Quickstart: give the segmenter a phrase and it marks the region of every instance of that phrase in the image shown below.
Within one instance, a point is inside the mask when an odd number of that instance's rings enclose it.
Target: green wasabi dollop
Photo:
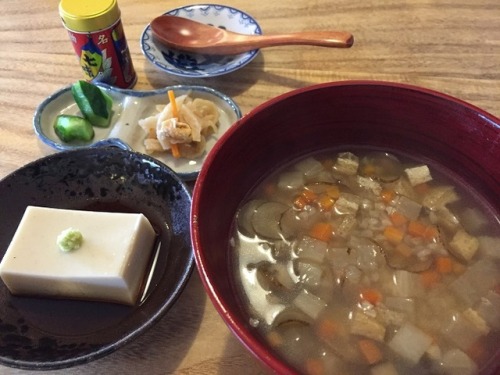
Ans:
[[[61,251],[68,252],[76,250],[80,248],[83,242],[83,236],[80,231],[72,228],[69,228],[64,230],[58,235],[57,240],[57,244]]]

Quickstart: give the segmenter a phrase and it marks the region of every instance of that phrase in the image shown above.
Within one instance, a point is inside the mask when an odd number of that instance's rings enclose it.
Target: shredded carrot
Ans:
[[[323,222],[317,222],[319,223],[315,223],[309,232],[310,236],[321,241],[327,242],[332,238],[333,234],[333,227],[331,223]]]
[[[397,244],[395,248],[400,254],[406,257],[408,257],[412,255],[413,253],[413,251],[411,247],[405,243],[404,242],[400,242],[402,243]]]
[[[393,190],[383,189],[381,192],[381,197],[383,202],[387,204],[391,202],[395,197],[396,196],[396,192]]]
[[[322,194],[318,199],[317,202],[319,206],[319,208],[323,211],[329,211],[333,208],[335,201],[333,198],[326,194]]]
[[[173,117],[178,118],[178,110],[176,102],[175,94],[174,94],[173,90],[169,90],[168,93],[168,95],[169,101],[172,107],[172,113]]]
[[[320,321],[318,326],[317,329],[317,335],[323,339],[329,339],[333,338],[338,331],[339,329],[338,325],[333,319],[327,318],[325,318]]]
[[[394,244],[400,243],[403,239],[404,235],[404,232],[398,228],[394,226],[387,226],[384,230],[383,234],[386,239],[390,242]]]
[[[428,270],[420,273],[420,278],[422,283],[425,288],[431,288],[435,286],[440,280],[441,279],[441,275],[436,271],[432,269]]]
[[[281,335],[275,331],[271,331],[267,336],[267,339],[271,346],[276,347],[281,346],[283,343],[283,339]]]
[[[397,226],[401,226],[407,223],[408,219],[405,216],[398,212],[394,211],[389,216],[390,219],[393,225]]]
[[[323,364],[321,360],[312,358],[308,358],[305,365],[306,369],[306,374],[309,375],[321,375],[325,374],[325,369]]]
[[[172,89],[168,91],[168,96],[170,103],[172,107],[172,113],[173,117],[178,118],[178,110],[175,98],[175,95]],[[174,158],[178,158],[181,156],[180,152],[179,147],[177,144],[173,143],[171,145],[171,151]]]
[[[180,158],[181,156],[178,144],[172,143],[171,146],[171,151],[174,158]]]
[[[383,355],[380,349],[372,340],[366,339],[360,339],[358,342],[358,346],[361,352],[366,360],[368,364],[372,365],[379,362],[383,359]]]
[[[448,256],[437,256],[435,260],[435,265],[436,269],[439,273],[446,274],[453,272],[453,263],[452,259]]]
[[[377,305],[382,299],[382,294],[377,289],[373,288],[364,288],[360,293],[360,297],[373,305]]]

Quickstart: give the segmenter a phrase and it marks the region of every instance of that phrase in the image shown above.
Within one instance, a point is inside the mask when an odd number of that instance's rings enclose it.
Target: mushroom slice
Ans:
[[[429,269],[433,263],[433,257],[429,256],[422,258],[415,256],[416,257],[412,257],[411,261],[406,270],[412,272],[417,273],[425,271]]]
[[[265,290],[273,292],[279,294],[291,289],[295,286],[295,282],[292,278],[288,272],[286,265],[282,264],[274,264],[266,262],[263,262],[257,265],[257,274],[256,272],[257,279],[261,287]]]
[[[397,180],[401,177],[403,170],[402,164],[397,157],[389,153],[381,152],[373,152],[361,158],[359,169],[359,174],[365,177],[369,177],[384,182],[392,182]]]
[[[288,325],[296,325],[294,324],[307,326],[313,323],[311,318],[307,315],[297,308],[290,307],[283,310],[283,311],[276,315],[272,324],[275,327],[280,327],[284,328]]]
[[[281,217],[280,222],[280,228],[284,238],[287,239],[291,239],[296,236],[300,229],[301,225],[301,220],[299,215],[298,217],[296,210],[292,208],[290,208],[285,211]]]
[[[255,236],[255,232],[252,223],[252,219],[255,212],[258,206],[262,205],[266,201],[259,199],[253,199],[244,204],[240,209],[237,214],[237,226],[239,231],[243,234],[250,237]]]
[[[391,246],[383,243],[381,243],[382,251],[385,257],[386,263],[389,267],[398,270],[405,270],[411,272],[417,273],[422,272],[428,270],[431,266],[433,262],[432,256],[420,257],[414,254],[405,254],[395,249]]]
[[[282,237],[280,226],[280,221],[283,214],[286,210],[290,208],[288,205],[278,202],[270,201],[257,206],[251,220],[253,228],[256,234],[265,238],[276,240],[281,239]]]

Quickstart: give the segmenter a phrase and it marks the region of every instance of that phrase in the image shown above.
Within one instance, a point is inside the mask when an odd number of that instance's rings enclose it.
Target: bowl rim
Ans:
[[[270,369],[281,374],[293,374],[297,372],[279,360],[273,355],[248,331],[242,325],[231,311],[227,304],[218,295],[215,287],[209,279],[210,272],[205,266],[205,259],[207,255],[200,251],[200,230],[198,226],[197,215],[200,206],[201,188],[208,175],[210,167],[228,138],[242,125],[252,117],[277,103],[296,95],[320,89],[332,87],[374,86],[406,90],[416,92],[428,96],[447,101],[477,113],[481,118],[497,128],[500,136],[500,119],[484,110],[459,98],[431,89],[410,84],[378,80],[346,80],[327,82],[303,87],[286,92],[260,104],[239,120],[221,137],[208,156],[197,178],[193,192],[191,211],[191,237],[196,267],[206,291],[214,306],[228,327],[235,335],[238,340],[258,359]]]

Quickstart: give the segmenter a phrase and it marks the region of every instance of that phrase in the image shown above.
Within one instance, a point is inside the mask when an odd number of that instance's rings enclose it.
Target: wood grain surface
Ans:
[[[139,39],[143,30],[150,20],[170,9],[189,4],[178,0],[119,0],[123,24],[138,77],[135,89],[144,90],[176,84],[199,84],[212,87],[231,96],[246,113],[267,100],[291,90],[313,84],[331,81],[368,79],[408,83],[436,90],[459,98],[500,117],[500,2],[496,0],[335,0],[293,0],[265,1],[228,0],[222,3],[241,9],[257,18],[265,34],[312,30],[343,30],[351,32],[356,39],[352,49],[331,49],[307,46],[266,48],[246,67],[230,74],[213,78],[189,79],[172,76],[160,71],[142,55]],[[1,0],[0,17],[0,178],[49,152],[37,139],[32,128],[32,119],[36,106],[51,93],[82,78],[81,70],[58,14],[58,1]],[[240,344],[230,333],[205,294],[199,276],[195,273],[177,304],[156,326],[118,351],[91,363],[63,370],[44,372],[48,374],[222,374],[262,374],[266,371]],[[0,374],[27,374],[31,372],[0,366]]]

